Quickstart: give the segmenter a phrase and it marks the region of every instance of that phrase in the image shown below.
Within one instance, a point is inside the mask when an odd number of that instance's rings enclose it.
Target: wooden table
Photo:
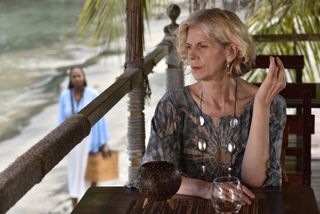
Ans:
[[[149,206],[143,210],[141,209],[143,201],[142,197],[137,190],[133,190],[123,187],[93,187],[88,190],[73,211],[72,214],[81,214],[110,213],[114,214],[123,213],[127,214],[136,213],[190,213],[214,213],[210,200],[201,199],[201,198],[182,195],[175,195],[173,198],[176,205],[176,210],[172,210],[166,202],[154,202]],[[314,214],[319,213],[315,197],[312,188],[304,186],[305,187],[275,188],[255,189],[251,190],[255,193],[256,197],[251,206],[243,206],[240,213],[247,214],[251,213],[268,214],[266,213],[275,214],[282,213],[299,214],[303,213]]]

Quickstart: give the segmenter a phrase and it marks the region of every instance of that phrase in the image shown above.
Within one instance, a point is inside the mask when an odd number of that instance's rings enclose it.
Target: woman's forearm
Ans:
[[[208,199],[210,199],[210,195],[212,186],[211,183],[198,179],[189,178],[184,176],[182,176],[182,182],[177,194],[181,194],[188,195],[196,196]]]
[[[270,110],[270,106],[255,100],[252,119],[249,136],[246,148],[242,165],[242,171],[241,175],[243,182],[250,186],[255,187],[261,187],[266,178],[267,166],[267,162],[269,159],[269,124]]]
[[[263,185],[267,175],[267,163],[270,157],[269,144],[270,144],[269,133],[270,107],[273,100],[286,85],[284,66],[279,58],[270,57],[270,61],[269,70],[267,76],[260,86],[255,95],[254,106],[250,130],[249,137],[245,151],[242,167],[241,177],[244,182],[251,186],[257,187]]]

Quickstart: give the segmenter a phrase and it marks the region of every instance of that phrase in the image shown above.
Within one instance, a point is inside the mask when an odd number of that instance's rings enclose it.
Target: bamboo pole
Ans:
[[[143,111],[144,109],[144,104],[145,90],[144,81],[141,81],[137,87],[132,90],[129,94],[129,100],[128,109],[130,113],[128,120],[128,144],[127,146],[129,159],[130,163],[128,171],[129,176],[128,181],[128,186],[135,186],[137,173],[141,164],[142,159],[145,149],[145,119]],[[141,7],[142,3],[141,0],[126,0],[126,6],[127,4],[126,11],[127,18],[126,25],[127,32],[126,41],[126,68],[137,68],[142,69],[143,65],[143,23]]]

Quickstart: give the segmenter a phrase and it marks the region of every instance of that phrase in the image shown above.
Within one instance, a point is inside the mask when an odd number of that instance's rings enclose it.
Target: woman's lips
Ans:
[[[203,67],[199,66],[191,66],[191,67],[193,71],[197,71],[201,69]]]

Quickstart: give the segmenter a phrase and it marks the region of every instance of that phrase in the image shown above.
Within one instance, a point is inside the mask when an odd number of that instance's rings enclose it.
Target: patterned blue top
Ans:
[[[94,90],[90,88],[85,87],[82,98],[78,104],[73,96],[71,96],[71,90],[65,90],[61,95],[59,100],[59,104],[58,123],[60,124],[73,114],[77,113],[94,99],[97,97],[98,93]],[[106,119],[102,118],[91,128],[90,137],[91,138],[90,143],[90,153],[97,153],[101,147],[107,143],[110,138],[110,135],[108,129],[108,124]],[[72,112],[72,108],[71,97],[73,102],[74,112]]]
[[[185,88],[167,92],[161,99],[158,104],[152,121],[150,139],[143,159],[143,163],[154,160],[163,160],[175,163],[181,173],[192,178],[202,179],[211,182],[215,177],[222,176],[227,174],[227,167],[220,164],[216,161],[217,157],[222,158],[226,158],[226,154],[222,154],[220,148],[224,148],[227,153],[226,147],[230,141],[234,141],[237,145],[231,161],[234,175],[240,178],[242,163],[247,142],[252,118],[253,106],[254,100],[251,100],[237,116],[239,119],[239,125],[235,128],[231,128],[229,124],[232,116],[226,116],[220,117],[220,122],[215,126],[211,117],[202,113],[206,122],[202,128],[199,124],[199,117],[201,114],[201,110],[190,95],[187,85]],[[281,176],[280,157],[283,131],[285,126],[286,118],[286,103],[283,97],[279,95],[273,100],[270,111],[269,129],[270,141],[270,157],[267,166],[267,176],[263,186],[277,186],[281,185]],[[207,149],[204,153],[204,161],[206,168],[205,174],[201,175],[202,152],[197,149],[197,143],[200,139],[205,139],[207,143]],[[220,155],[216,156],[218,150]],[[229,152],[229,161],[231,157]]]

